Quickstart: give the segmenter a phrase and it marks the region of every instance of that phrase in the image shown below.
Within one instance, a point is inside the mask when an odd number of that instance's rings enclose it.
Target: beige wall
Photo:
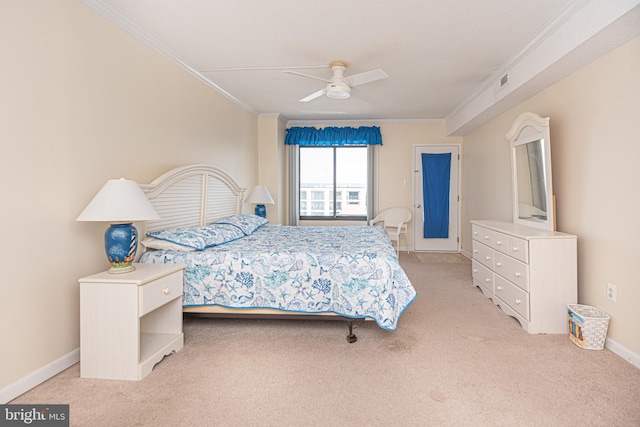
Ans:
[[[520,112],[530,111],[550,118],[553,185],[556,197],[558,230],[578,235],[578,262],[579,302],[598,307],[611,314],[608,337],[635,354],[640,354],[640,311],[637,307],[640,300],[640,282],[633,268],[640,238],[640,203],[638,185],[640,181],[640,147],[636,123],[639,117],[640,83],[640,39],[635,39],[601,58],[464,137],[463,188],[463,249],[470,251],[471,239],[469,219],[511,219],[511,197],[509,147],[504,135]],[[607,282],[617,285],[617,304],[606,300],[605,291]]]
[[[286,209],[287,204],[286,181],[287,173],[286,153],[284,142],[286,131],[286,124],[283,118],[278,114],[261,114],[258,121],[259,125],[258,146],[258,181],[254,184],[266,186],[274,200],[275,205],[266,205],[267,211],[267,218],[271,224],[286,224]],[[256,206],[252,204],[250,212],[254,212]]]
[[[75,0],[40,1],[22,0],[2,3],[0,7],[0,50],[3,56],[0,107],[0,180],[2,187],[2,279],[0,283],[0,389],[79,348],[79,278],[108,268],[102,244],[106,224],[76,223],[75,218],[108,178],[126,177],[144,184],[172,167],[192,163],[207,163],[219,166],[231,173],[243,187],[257,183],[257,117],[246,112],[145,45]]]
[[[375,213],[390,207],[405,207],[412,210],[413,204],[413,181],[415,177],[413,162],[413,150],[415,145],[434,144],[449,144],[462,142],[462,137],[446,137],[446,124],[442,121],[434,121],[432,122],[406,122],[382,124],[380,127],[383,140],[383,146],[378,148],[376,154],[376,163],[377,173],[376,178]],[[413,221],[409,224],[408,233],[408,247],[413,248]],[[406,179],[408,185],[404,185]]]

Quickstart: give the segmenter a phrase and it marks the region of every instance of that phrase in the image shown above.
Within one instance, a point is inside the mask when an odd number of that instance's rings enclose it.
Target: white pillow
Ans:
[[[197,249],[192,247],[181,245],[168,241],[154,238],[155,237],[147,237],[140,243],[148,249],[166,250],[185,251],[194,251]]]

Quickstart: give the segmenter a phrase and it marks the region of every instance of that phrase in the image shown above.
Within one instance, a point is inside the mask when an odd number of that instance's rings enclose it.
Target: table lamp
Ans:
[[[153,220],[160,219],[160,217],[138,184],[134,181],[122,178],[109,180],[96,195],[77,218],[76,221],[111,222],[110,226],[105,233],[105,250],[111,266],[108,273],[126,273],[134,270],[133,261],[138,247],[138,230],[132,225],[133,221]]]
[[[256,215],[261,217],[266,218],[266,209],[265,204],[273,204],[275,203],[268,190],[265,186],[254,186],[245,200],[245,202],[250,203],[256,203],[255,212]]]

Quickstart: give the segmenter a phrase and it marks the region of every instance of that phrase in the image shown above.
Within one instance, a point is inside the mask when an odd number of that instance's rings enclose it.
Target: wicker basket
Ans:
[[[574,344],[584,349],[593,350],[602,350],[605,344],[610,316],[602,310],[591,306],[576,304],[568,304],[569,337]]]

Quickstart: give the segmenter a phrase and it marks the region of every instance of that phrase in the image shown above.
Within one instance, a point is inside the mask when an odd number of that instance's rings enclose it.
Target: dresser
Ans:
[[[473,284],[481,289],[483,293],[502,309],[505,313],[517,319],[526,331],[533,334],[543,333],[554,334],[568,333],[567,304],[577,304],[577,236],[559,232],[543,230],[508,222],[481,220],[473,220],[472,225],[472,268]]]
[[[182,311],[183,271],[186,265],[174,264],[134,264],[136,269],[130,273],[112,274],[104,272],[79,279],[81,312],[80,321],[81,355],[80,372],[81,378],[140,380],[150,373],[155,365],[167,355],[183,348]]]

